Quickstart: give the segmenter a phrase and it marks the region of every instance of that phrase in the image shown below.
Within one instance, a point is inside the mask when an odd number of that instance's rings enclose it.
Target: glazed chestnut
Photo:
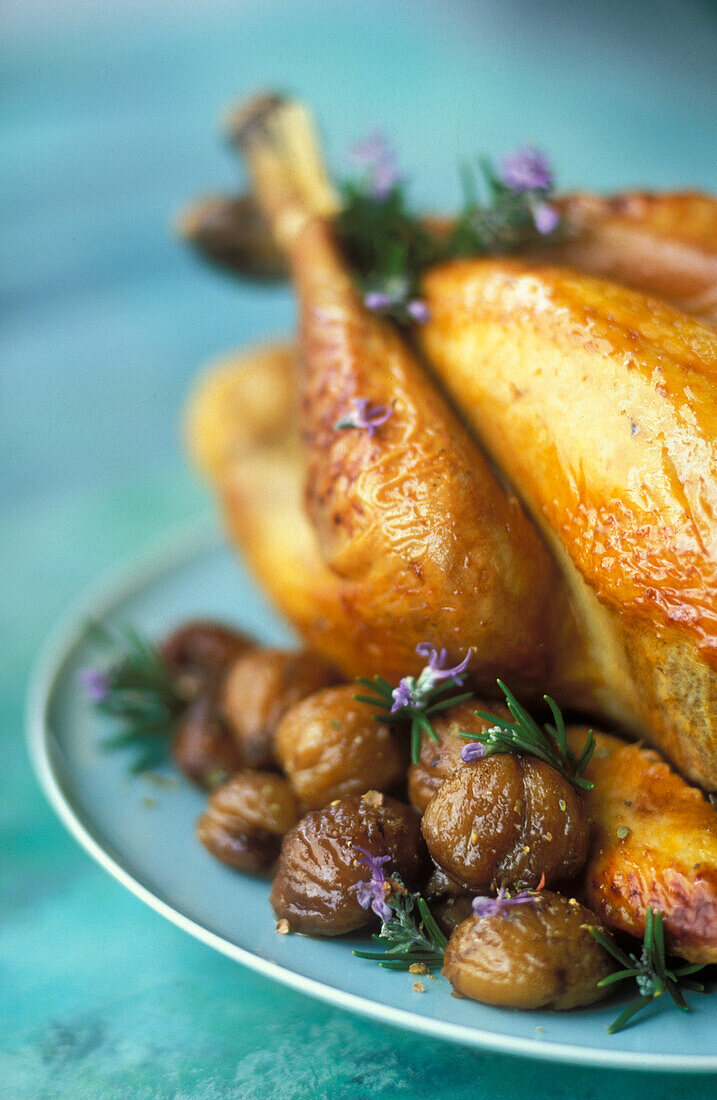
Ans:
[[[296,798],[288,783],[276,774],[247,770],[243,770],[212,792],[207,810],[197,822],[197,836],[207,849],[220,861],[240,870],[256,873],[267,869],[274,863],[279,853],[282,837],[297,821],[299,814]]]
[[[484,1003],[526,1010],[544,1008],[566,1010],[590,1004],[606,996],[611,990],[598,988],[598,983],[615,969],[609,954],[594,940],[586,925],[600,926],[599,918],[577,902],[547,891],[534,896],[534,900],[483,916],[470,916],[451,934],[445,955],[443,971],[456,993]]]
[[[321,808],[333,800],[359,794],[370,788],[387,791],[405,771],[407,756],[386,724],[376,721],[375,712],[371,707],[354,699],[356,685],[344,685],[319,691],[291,707],[280,721],[275,734],[275,755],[304,806],[310,809]]]
[[[336,674],[321,657],[307,651],[286,651],[266,648],[249,650],[238,657],[229,669],[222,690],[222,711],[246,766],[261,768],[275,765],[274,734],[279,721],[288,708],[304,698],[336,681]]]
[[[170,634],[160,646],[160,656],[171,678],[178,683],[179,687],[190,699],[208,679],[216,679],[239,654],[250,649],[252,644],[247,637],[220,623],[209,620],[192,620],[183,624]]]
[[[433,728],[439,739],[438,744],[426,735],[422,738],[418,762],[410,766],[408,773],[408,790],[410,801],[421,813],[425,812],[427,805],[444,780],[463,764],[459,753],[469,742],[459,736],[460,732],[481,733],[491,727],[492,723],[475,715],[476,708],[510,720],[510,713],[504,705],[497,703],[489,704],[473,699],[436,714],[432,721]]]
[[[412,808],[374,790],[360,797],[346,798],[324,808],[308,813],[284,838],[270,900],[277,918],[287,919],[292,930],[322,936],[334,936],[353,931],[376,919],[371,911],[360,907],[356,891],[357,884],[371,879],[371,871],[360,862],[361,848],[375,857],[390,855],[390,862],[383,867],[386,875],[399,874],[408,887],[420,885],[428,863],[420,833],[418,816]]]
[[[217,712],[216,691],[209,689],[202,692],[188,706],[178,722],[173,739],[171,755],[177,765],[191,781],[201,786],[211,788],[243,767],[243,760],[227,728]]]
[[[543,873],[547,883],[574,876],[586,861],[589,840],[587,815],[582,799],[573,786],[556,770],[535,757],[497,754],[474,763],[464,764],[445,780],[428,805],[422,823],[422,830],[432,858],[453,879],[477,891],[505,886],[511,888],[537,887]]]

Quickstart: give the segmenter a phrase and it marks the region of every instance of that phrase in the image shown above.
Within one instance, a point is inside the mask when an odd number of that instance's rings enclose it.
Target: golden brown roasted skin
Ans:
[[[296,351],[290,344],[258,347],[226,360],[208,370],[190,397],[186,420],[187,447],[198,467],[211,482],[220,499],[229,533],[264,589],[313,650],[329,655],[338,667],[348,667],[363,634],[360,622],[347,631],[346,624],[352,605],[350,586],[327,568],[321,557],[315,534],[302,507],[304,472],[296,415]]]
[[[379,564],[371,574],[355,580],[342,576],[324,563],[315,531],[303,507],[305,469],[295,417],[296,353],[288,344],[255,349],[219,363],[204,376],[190,399],[186,423],[187,446],[197,465],[212,482],[221,499],[229,532],[268,594],[313,650],[323,653],[349,676],[381,674],[397,679],[416,666],[415,644],[435,631],[430,595],[424,594],[420,608],[413,608],[414,632],[405,638],[396,594],[386,590]],[[476,601],[475,663],[484,670],[480,678],[492,689],[504,649],[496,651],[501,618],[481,640],[483,605]],[[537,670],[547,649],[550,619],[536,619]],[[539,670],[530,679],[526,672],[520,679],[540,688]],[[546,556],[533,531],[531,547]],[[272,401],[264,401],[260,392],[265,381]],[[529,525],[524,514],[519,513],[521,530]],[[422,586],[412,570],[412,582],[418,591]],[[551,569],[552,580],[559,578],[556,570]]]
[[[559,699],[592,706],[649,736],[686,774],[712,789],[717,783],[717,332],[693,319],[641,294],[584,275],[507,260],[459,261],[431,271],[423,284],[431,318],[419,331],[421,346],[455,401],[517,490],[552,544],[585,630],[583,646],[563,651],[560,674],[552,686]]]
[[[301,478],[299,453],[285,432],[270,455],[262,449],[258,463],[222,480],[227,509],[238,539],[252,541],[261,579],[269,582],[280,604],[313,645],[344,648],[337,660],[348,673],[381,670],[392,676],[416,668],[413,642],[453,627],[453,650],[474,642],[474,676],[487,686],[497,670],[517,684],[549,686],[565,700],[590,704],[639,731],[654,729],[657,740],[688,773],[714,785],[714,671],[694,648],[701,625],[710,625],[711,575],[701,609],[699,588],[712,566],[709,529],[705,554],[690,555],[695,543],[705,539],[705,516],[711,511],[711,470],[701,482],[704,456],[693,452],[699,429],[673,433],[683,452],[668,451],[660,472],[689,521],[665,532],[674,518],[663,511],[665,488],[660,484],[645,518],[645,484],[628,484],[629,502],[609,506],[635,472],[627,446],[618,447],[623,466],[602,482],[583,506],[583,548],[600,576],[591,579],[575,559],[579,540],[570,528],[565,552],[562,527],[550,521],[515,479],[551,537],[564,574],[557,582],[532,531],[521,520],[505,521],[507,498],[482,466],[469,462],[484,510],[477,516],[483,544],[476,560],[459,559],[462,534],[473,547],[477,531],[452,526],[453,515],[475,515],[464,464],[449,453],[440,493],[430,475],[435,445],[410,453],[412,441],[395,433],[402,404],[423,437],[426,404],[440,429],[442,404],[423,379],[413,393],[415,362],[391,329],[363,311],[317,211],[331,214],[335,200],[315,164],[297,154],[296,115],[276,124],[286,107],[273,100],[246,113],[240,126],[265,214],[290,261],[303,303],[303,399],[305,436],[309,444],[307,501],[314,530],[298,522],[298,574],[287,562],[284,516],[298,517],[292,497]],[[707,285],[714,246],[714,203],[699,196],[631,196],[604,202],[580,195],[563,201],[568,214],[583,227],[557,258],[660,289],[685,302],[697,293],[688,273]],[[564,427],[565,389],[583,389],[577,351],[601,353],[594,320],[601,312],[588,293],[580,296],[568,323],[566,384],[549,430],[557,433],[554,458],[561,459]],[[365,383],[378,404],[397,399],[393,418],[378,434],[334,431],[335,422]],[[613,322],[621,292],[613,286],[603,316],[609,338],[623,329],[622,375],[634,383],[630,354],[643,349],[632,308]],[[586,453],[603,457],[606,439],[619,439],[613,424],[602,436],[589,400],[581,411]],[[653,464],[659,467],[663,409],[652,408],[654,425],[631,422],[631,433],[652,429]],[[531,464],[537,448],[514,445],[517,436],[494,423],[504,448]],[[621,269],[627,230],[645,243],[640,263]],[[610,394],[611,356],[606,354],[608,369],[586,375],[594,394]],[[513,353],[524,361],[526,341],[514,316],[505,321]],[[565,472],[572,489],[583,486],[585,457],[578,447],[577,462]],[[588,630],[580,646],[566,604],[565,589]],[[665,621],[652,628],[650,601],[670,604]],[[524,643],[542,619],[532,667]],[[660,361],[646,383],[664,398]],[[612,595],[620,613],[601,607],[620,572],[623,580]],[[503,571],[491,590],[488,566],[499,561]],[[623,518],[636,498],[639,507],[623,535]],[[617,529],[621,542],[605,554],[601,549]],[[256,536],[252,520],[263,503],[265,515]],[[642,594],[621,608],[630,584]],[[631,397],[642,412],[642,390],[632,385]],[[543,614],[549,590],[553,594],[552,616]],[[411,608],[405,634],[395,624]],[[447,340],[456,350],[460,319]],[[647,331],[647,343],[664,338],[663,332]],[[704,411],[708,404],[698,392],[693,404]],[[394,364],[409,364],[407,382]],[[305,585],[290,584],[304,569]],[[593,514],[604,528],[595,538]],[[657,274],[646,260],[660,257]],[[555,499],[558,517],[567,500]],[[419,545],[426,559],[409,553]],[[266,507],[267,485],[275,499]],[[708,257],[702,266],[689,255]]]
[[[302,122],[294,108],[273,108],[266,117],[260,104],[237,124],[266,218],[288,257],[300,304],[300,425],[306,463],[304,502],[319,553],[317,561],[304,527],[300,536],[304,566],[319,589],[327,594],[327,629],[322,638],[306,638],[350,675],[381,673],[389,678],[418,672],[423,663],[414,650],[419,641],[433,641],[448,648],[449,660],[460,659],[472,646],[475,681],[492,689],[498,673],[528,690],[542,689],[555,648],[553,633],[576,631],[551,554],[514,496],[499,483],[480,452],[393,326],[366,310],[323,219],[314,215],[320,203],[304,194],[295,180],[301,175],[292,160]],[[272,511],[278,528],[270,541],[286,540],[286,522],[275,501],[266,499],[266,481],[284,506],[297,487],[300,464],[285,433],[276,442],[270,461],[283,472],[278,479],[266,466],[268,448],[263,448],[251,488],[244,453],[225,442],[220,455],[237,454],[222,468],[211,445],[201,441],[193,447],[203,466],[219,480],[235,533],[255,540],[246,517],[262,508]],[[375,432],[335,428],[359,397],[393,410],[391,418]],[[296,598],[276,578],[269,585],[282,610],[305,632],[307,613],[297,617]],[[195,437],[212,434],[210,403],[200,394],[191,420]],[[270,577],[269,561],[261,566],[261,579]],[[296,505],[288,510],[294,524]]]
[[[717,963],[717,812],[697,789],[686,784],[654,751],[601,733],[596,733],[597,748],[585,776],[594,782],[594,789],[585,795],[591,830],[590,852],[582,878],[581,898],[608,925],[643,938],[647,905],[663,914],[668,948],[691,962]],[[584,743],[586,730],[577,726],[567,731],[572,748],[577,751]]]
[[[600,276],[664,300],[679,309],[712,324],[717,323],[717,199],[697,192],[654,193],[645,191],[635,191],[604,197],[583,193],[568,194],[557,202],[571,229],[569,239],[540,250],[535,256],[539,263],[566,265],[589,274]]]

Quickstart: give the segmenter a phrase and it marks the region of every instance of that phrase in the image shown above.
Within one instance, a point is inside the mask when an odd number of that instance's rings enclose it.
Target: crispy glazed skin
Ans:
[[[189,453],[219,494],[230,536],[279,610],[294,625],[310,648],[325,655],[348,676],[382,674],[396,679],[421,665],[415,654],[416,642],[436,635],[430,595],[424,594],[420,606],[411,608],[413,635],[403,636],[397,595],[382,588],[379,569],[356,580],[339,575],[324,562],[316,533],[302,505],[305,469],[296,422],[296,351],[288,344],[254,348],[220,362],[203,375],[188,404],[185,431]],[[507,636],[497,637],[510,621],[499,611],[489,631],[483,601],[468,602],[466,592],[460,602],[464,617],[460,627],[477,648],[473,659],[478,681],[487,690],[495,690],[495,674],[517,659],[507,647],[513,644]],[[553,611],[545,619],[535,618],[537,666],[545,665],[552,623],[565,614],[567,619],[558,630],[573,638],[576,630],[556,568],[548,573],[553,586]],[[502,581],[497,557],[488,576],[497,587],[484,601],[497,600]],[[539,673],[523,670],[512,682],[528,681],[527,687],[545,687]],[[532,534],[527,547],[544,563],[544,549]],[[376,626],[387,605],[392,605],[391,618]],[[513,548],[517,563],[524,554],[517,537]],[[454,591],[451,605],[444,605],[444,618],[462,594]],[[477,621],[471,634],[465,619],[472,611]],[[260,394],[264,383],[271,400],[264,402]],[[525,531],[526,517],[520,512],[519,531]],[[529,574],[535,578],[534,563],[528,562]],[[497,491],[497,482],[489,480],[490,491]],[[412,576],[417,590],[421,589],[417,575]]]
[[[531,689],[542,687],[552,656],[552,633],[575,629],[550,553],[515,498],[499,484],[481,454],[392,325],[366,311],[332,239],[329,227],[316,213],[321,204],[299,187],[295,152],[304,123],[294,107],[252,106],[236,125],[254,177],[258,199],[279,243],[286,250],[300,304],[300,423],[306,457],[305,504],[324,564],[340,581],[341,614],[331,624],[334,631],[319,644],[325,653],[337,635],[345,635],[336,658],[349,676],[379,672],[392,678],[421,670],[415,648],[418,642],[434,639],[459,660],[472,645],[474,679],[492,687],[498,672]],[[392,417],[372,436],[367,430],[337,430],[335,426],[359,397],[394,409]],[[191,421],[204,436],[210,431],[206,405]],[[224,497],[231,500],[232,471],[226,471]]]
[[[537,252],[538,262],[563,265],[596,275],[663,299],[679,309],[707,322],[717,323],[717,201],[712,197],[694,192],[657,193],[634,191],[603,198],[586,193],[566,195],[557,203],[572,229],[569,239]]]
[[[264,589],[313,650],[329,656],[338,667],[348,667],[362,636],[361,623],[353,623],[351,631],[346,630],[347,607],[352,606],[350,586],[327,568],[321,557],[317,540],[303,507],[304,464],[297,425],[296,351],[289,343],[258,347],[220,361],[203,375],[191,396],[186,414],[185,431],[188,449],[199,469],[211,482],[219,496],[229,533]]]
[[[651,299],[609,283],[551,268],[533,268],[519,261],[459,261],[430,272],[424,286],[431,320],[419,329],[420,342],[439,375],[551,540],[585,628],[585,644],[562,653],[560,678],[553,687],[559,698],[594,707],[649,735],[685,773],[712,789],[717,786],[717,563],[717,334],[710,328]]]
[[[717,812],[695,787],[690,787],[653,751],[598,732],[596,752],[585,774],[596,786],[585,796],[591,829],[591,845],[583,879],[581,899],[609,925],[643,938],[647,905],[663,913],[668,948],[692,962],[717,962]],[[584,743],[586,730],[580,727],[569,730],[569,740],[574,751]]]

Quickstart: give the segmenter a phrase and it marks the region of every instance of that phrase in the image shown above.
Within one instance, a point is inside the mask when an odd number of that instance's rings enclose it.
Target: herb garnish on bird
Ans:
[[[365,168],[362,177],[342,184],[343,206],[335,221],[336,232],[368,308],[403,324],[420,323],[428,319],[427,309],[420,295],[420,279],[429,266],[455,258],[507,252],[559,236],[564,228],[558,211],[551,203],[553,176],[547,160],[538,150],[526,147],[503,159],[497,169],[487,157],[478,159],[478,172],[468,163],[460,170],[464,195],[462,212],[449,231],[425,223],[410,207],[405,183],[395,170],[394,155],[381,135],[377,135],[355,147],[360,153],[354,157]]]
[[[470,699],[473,692],[468,692],[446,698],[439,699],[452,685],[462,686],[465,672],[472,650],[468,652],[463,660],[453,668],[444,669],[447,653],[443,647],[439,652],[429,643],[420,643],[416,648],[417,654],[429,660],[417,678],[411,676],[403,677],[395,689],[384,677],[376,676],[371,680],[360,677],[357,682],[373,692],[371,696],[357,695],[353,698],[378,709],[377,720],[393,723],[411,723],[411,757],[413,764],[418,762],[422,737],[424,733],[437,743],[439,739],[430,720],[430,715]]]
[[[640,958],[624,952],[600,929],[590,925],[589,930],[598,943],[614,957],[624,967],[597,983],[601,988],[634,977],[641,994],[623,1010],[607,1030],[611,1034],[622,1030],[634,1016],[652,1002],[667,993],[678,1008],[685,1013],[691,1010],[684,998],[682,989],[705,992],[704,986],[700,983],[688,980],[689,976],[704,968],[704,964],[689,964],[668,967],[665,953],[663,919],[662,914],[648,906],[646,913],[646,928]]]
[[[547,694],[543,697],[553,713],[555,724],[545,723],[541,728],[510,691],[502,681],[498,680],[498,684],[503,692],[513,723],[489,712],[475,711],[476,715],[492,723],[492,727],[481,733],[460,732],[459,736],[472,742],[461,750],[461,757],[467,763],[498,753],[515,753],[535,756],[554,768],[576,787],[585,790],[593,789],[594,784],[582,776],[593,755],[595,740],[593,732],[589,731],[582,752],[577,757],[568,746],[564,720],[557,704]]]
[[[354,398],[352,402],[353,409],[334,424],[335,430],[347,429],[351,428],[356,429],[366,430],[369,436],[373,436],[378,428],[388,420],[393,414],[394,410],[393,406],[386,406],[378,404],[373,404],[366,398]]]

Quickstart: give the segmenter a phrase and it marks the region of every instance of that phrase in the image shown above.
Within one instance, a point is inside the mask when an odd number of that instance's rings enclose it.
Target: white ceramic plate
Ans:
[[[210,857],[195,838],[193,828],[206,797],[168,767],[164,783],[128,776],[126,755],[101,751],[102,725],[76,690],[76,672],[96,659],[97,651],[87,626],[95,619],[112,625],[129,624],[156,638],[185,618],[197,615],[224,618],[267,642],[283,644],[292,638],[214,531],[206,528],[183,532],[81,601],[52,639],[31,686],[28,720],[30,749],[39,780],[62,822],[95,859],[138,897],[186,931],[231,958],[304,993],[391,1024],[470,1045],[520,1055],[592,1065],[698,1073],[717,1072],[717,997],[690,996],[695,1011],[688,1016],[666,1007],[642,1017],[639,1024],[612,1037],[604,1030],[619,1010],[615,1003],[575,1013],[523,1013],[496,1009],[453,997],[445,979],[425,980],[426,993],[414,993],[410,974],[387,971],[351,955],[357,939],[317,940],[297,935],[277,936],[266,882],[233,872]]]

